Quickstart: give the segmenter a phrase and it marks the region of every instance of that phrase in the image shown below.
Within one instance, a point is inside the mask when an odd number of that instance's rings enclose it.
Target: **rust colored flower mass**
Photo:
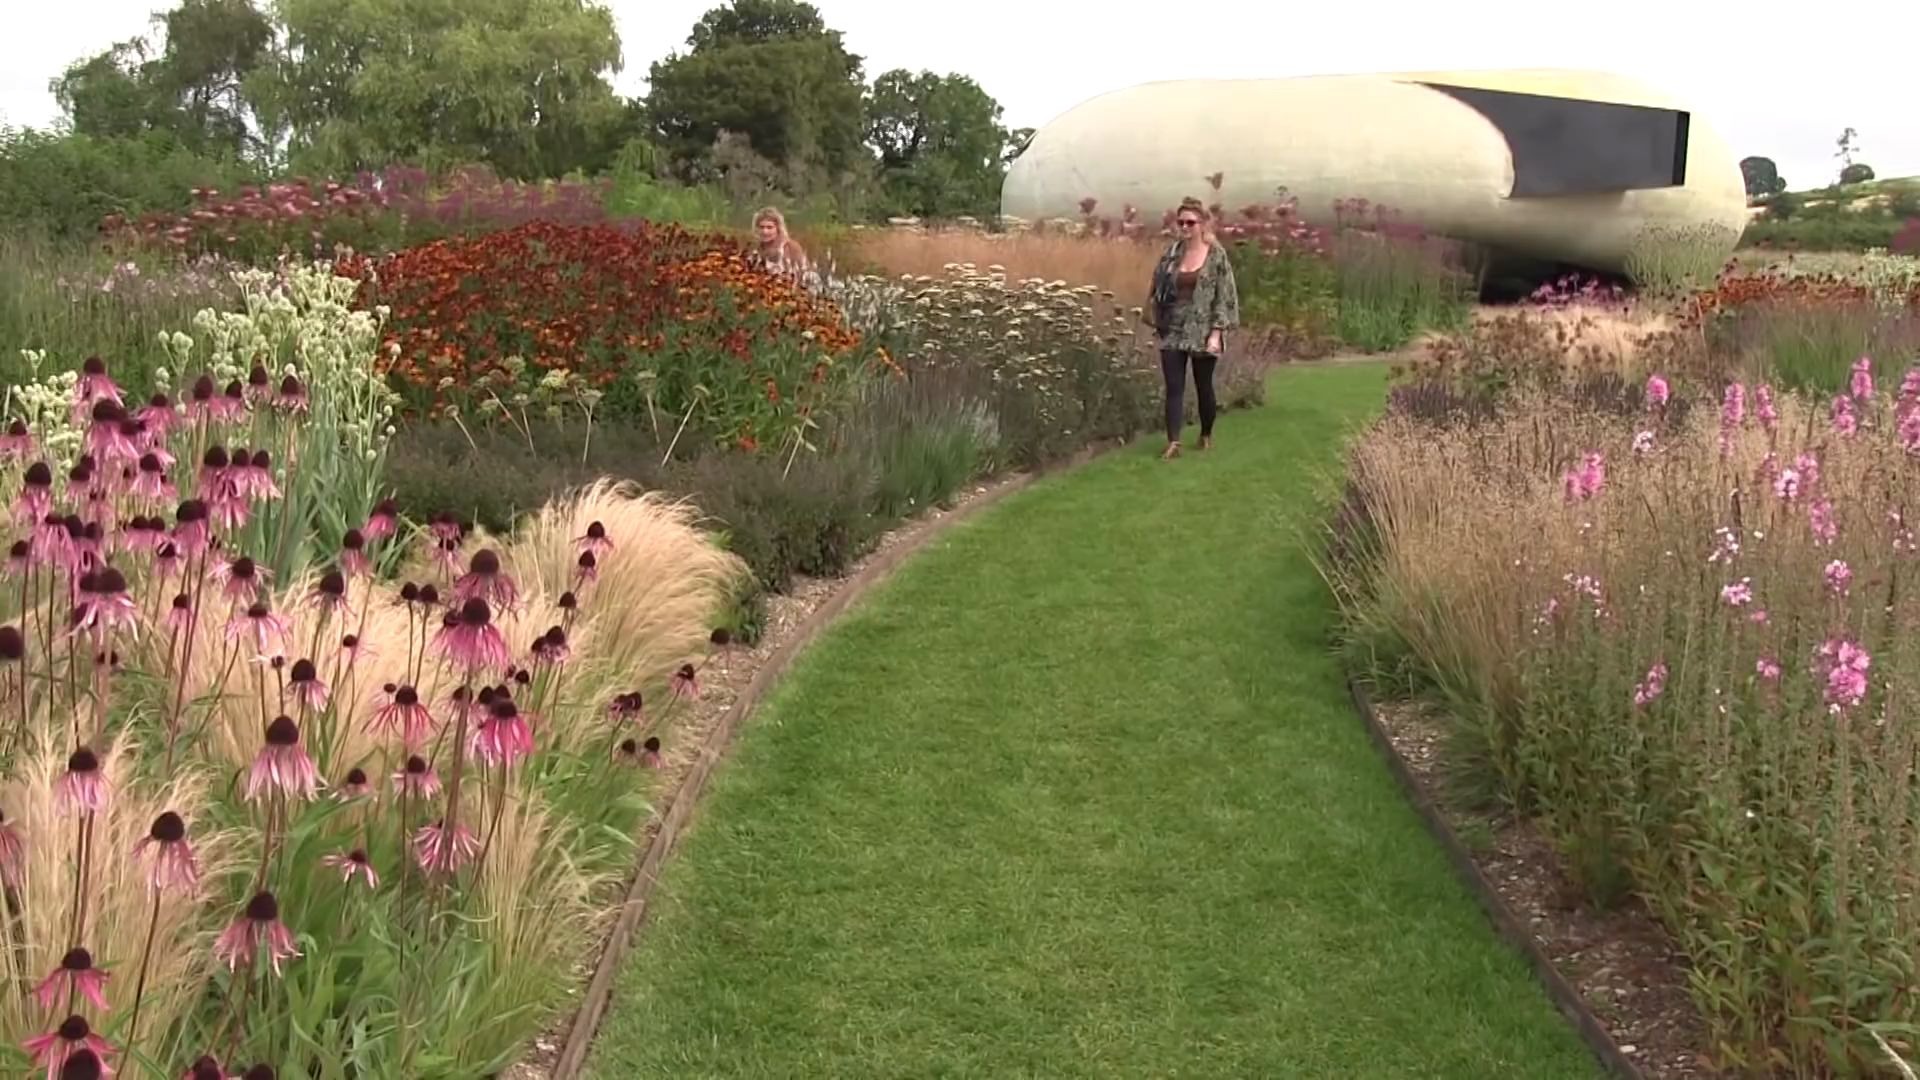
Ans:
[[[348,257],[336,270],[363,280],[359,304],[388,308],[385,371],[414,408],[432,413],[529,391],[561,372],[582,386],[608,391],[625,376],[651,373],[656,406],[669,412],[692,402],[696,384],[720,392],[700,395],[709,425],[736,441],[777,445],[813,405],[866,362],[890,366],[890,360],[848,327],[833,304],[796,281],[758,269],[746,247],[727,234],[694,232],[671,224],[574,225],[538,220],[492,234],[444,239],[377,258]]]

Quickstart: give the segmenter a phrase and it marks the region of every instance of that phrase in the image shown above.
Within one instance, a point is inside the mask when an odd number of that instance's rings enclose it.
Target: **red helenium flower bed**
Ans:
[[[625,375],[652,373],[650,405],[672,414],[693,407],[701,418],[743,444],[768,443],[815,406],[840,377],[859,370],[869,348],[844,323],[833,306],[793,281],[757,269],[749,250],[733,237],[660,224],[570,225],[538,221],[483,236],[447,238],[378,258],[351,257],[336,265],[339,272],[363,279],[359,304],[389,307],[387,375],[416,407],[434,413],[449,404],[530,387],[548,371],[563,368],[612,393]],[[526,363],[516,376],[512,356]]]

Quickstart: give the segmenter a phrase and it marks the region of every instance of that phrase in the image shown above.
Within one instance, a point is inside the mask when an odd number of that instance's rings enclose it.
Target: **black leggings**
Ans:
[[[1213,382],[1217,356],[1177,349],[1162,349],[1160,355],[1165,384],[1167,437],[1170,442],[1178,442],[1184,423],[1184,398],[1187,362],[1191,359],[1196,387],[1201,436],[1211,436],[1217,412],[1217,404]]]

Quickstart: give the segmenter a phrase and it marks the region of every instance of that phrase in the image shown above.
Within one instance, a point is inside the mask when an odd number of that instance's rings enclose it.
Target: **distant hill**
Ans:
[[[1920,199],[1920,176],[1881,178],[1850,185],[1829,185],[1824,187],[1790,192],[1804,209],[1840,203],[1850,210],[1858,211],[1887,206],[1902,194],[1911,199]],[[1749,214],[1756,217],[1765,212],[1766,203],[1762,202],[1749,207]]]

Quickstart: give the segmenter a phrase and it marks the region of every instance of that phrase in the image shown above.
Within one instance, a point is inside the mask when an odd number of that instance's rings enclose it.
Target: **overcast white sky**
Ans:
[[[1005,106],[1008,126],[1039,126],[1086,97],[1146,80],[1188,77],[1267,77],[1447,68],[1578,67],[1606,69],[1648,81],[1675,95],[1726,138],[1737,155],[1770,155],[1795,188],[1826,182],[1837,172],[1833,144],[1844,126],[1858,129],[1861,159],[1883,176],[1920,175],[1920,111],[1916,111],[1920,0],[1861,0],[1834,19],[1807,5],[1791,20],[1768,14],[1764,6],[1723,0],[1604,0],[1570,6],[1478,0],[1376,0],[1371,4],[1219,0],[1205,4],[1110,0],[1098,7],[1062,0],[815,0],[830,25],[840,30],[871,74],[897,67],[969,74]],[[145,30],[149,12],[169,6],[167,0],[0,0],[0,124],[45,125],[58,114],[46,84],[69,60]],[[648,64],[682,45],[692,22],[720,0],[609,0],[619,23],[626,64],[616,83],[627,94],[643,92]]]

